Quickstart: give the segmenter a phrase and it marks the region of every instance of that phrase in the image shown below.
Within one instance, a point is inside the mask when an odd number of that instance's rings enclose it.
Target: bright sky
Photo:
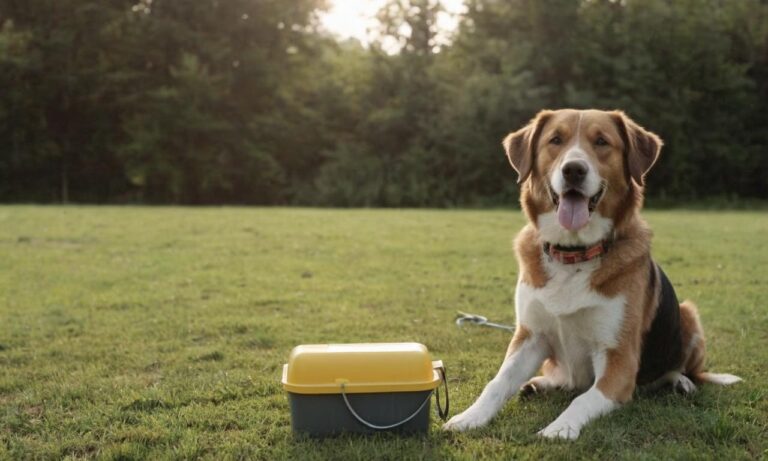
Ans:
[[[369,29],[376,27],[375,15],[387,0],[330,0],[331,6],[329,10],[320,15],[321,24],[329,31],[342,38],[348,38],[352,37],[357,39],[366,46],[370,43],[372,38],[368,32]],[[440,30],[438,41],[444,42],[446,37],[455,30],[458,24],[458,14],[464,11],[464,0],[439,0],[445,11],[438,14],[437,23]]]

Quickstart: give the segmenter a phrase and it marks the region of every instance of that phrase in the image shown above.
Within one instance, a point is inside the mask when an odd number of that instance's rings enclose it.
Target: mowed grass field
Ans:
[[[708,336],[710,369],[741,375],[746,381],[728,388],[706,385],[690,398],[666,392],[637,396],[631,404],[589,425],[575,443],[546,442],[534,435],[564,410],[575,394],[557,393],[525,400],[514,398],[488,427],[463,434],[443,434],[434,414],[428,436],[407,437],[381,434],[372,437],[346,436],[323,440],[297,438],[291,433],[288,400],[279,382],[282,366],[295,344],[331,342],[419,341],[447,365],[452,415],[466,408],[498,369],[511,334],[469,326],[459,330],[453,322],[457,310],[482,314],[499,322],[514,323],[513,293],[517,272],[510,241],[524,222],[520,211],[344,210],[233,208],[44,207],[0,206],[0,459],[392,459],[746,459],[767,457],[768,450],[768,212],[649,211],[644,214],[655,230],[654,255],[675,284],[679,296],[697,301]]]

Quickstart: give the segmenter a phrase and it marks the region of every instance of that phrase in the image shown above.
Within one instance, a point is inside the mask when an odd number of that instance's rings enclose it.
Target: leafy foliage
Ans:
[[[665,153],[650,178],[649,193],[661,198],[768,197],[768,5],[760,1],[666,0],[470,0],[450,46],[436,40],[439,0],[389,0],[380,12],[378,39],[368,50],[355,41],[337,42],[317,28],[316,13],[326,6],[323,0],[230,1],[161,0],[0,0],[0,131],[0,200],[174,203],[307,204],[353,206],[446,206],[495,204],[513,201],[517,189],[498,142],[544,107],[620,108],[666,139]],[[393,43],[401,51],[389,54]]]

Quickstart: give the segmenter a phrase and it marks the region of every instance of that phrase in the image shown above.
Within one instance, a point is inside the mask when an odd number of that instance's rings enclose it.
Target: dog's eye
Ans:
[[[550,144],[559,145],[563,142],[559,136],[553,136],[549,141]]]
[[[595,142],[596,145],[599,146],[604,146],[608,145],[608,142],[602,137],[598,137]]]

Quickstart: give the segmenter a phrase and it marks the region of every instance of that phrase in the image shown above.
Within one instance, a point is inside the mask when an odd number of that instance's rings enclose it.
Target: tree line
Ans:
[[[380,10],[378,39],[367,48],[352,40],[338,42],[318,27],[317,12],[328,6],[321,0],[0,0],[0,202],[51,202],[218,204],[292,204],[334,206],[479,206],[512,203],[518,190],[499,143],[505,134],[525,123],[541,108],[620,108],[666,140],[662,158],[649,178],[650,195],[685,200],[713,197],[768,199],[768,2],[757,0],[469,0],[450,44],[440,46],[437,39],[438,0],[391,0]],[[384,47],[385,40],[398,44],[399,53]]]

